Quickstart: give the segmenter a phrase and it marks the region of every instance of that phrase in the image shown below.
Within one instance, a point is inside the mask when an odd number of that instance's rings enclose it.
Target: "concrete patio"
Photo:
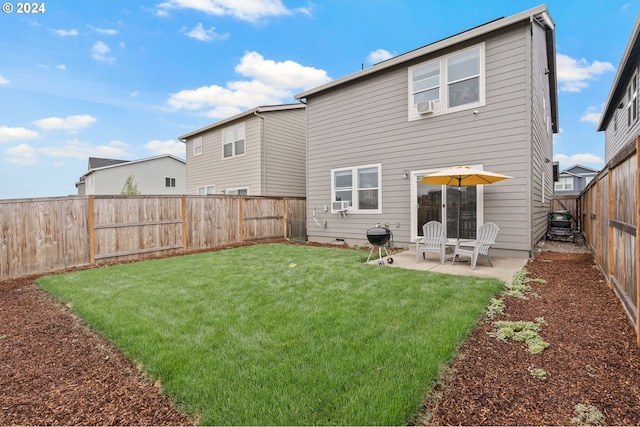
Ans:
[[[510,284],[514,274],[519,270],[525,267],[528,261],[527,259],[499,257],[495,256],[490,257],[494,266],[490,267],[485,257],[479,257],[475,270],[471,269],[468,259],[463,258],[462,262],[456,261],[455,265],[452,264],[452,254],[447,254],[444,265],[440,264],[438,255],[427,253],[425,259],[420,259],[420,262],[416,263],[416,259],[415,248],[411,248],[402,252],[394,253],[389,256],[394,259],[392,264],[387,263],[387,258],[383,252],[384,268],[401,268],[427,271],[446,274],[492,278],[496,278]],[[370,264],[378,264],[378,259],[369,261]],[[377,248],[372,255],[377,257]]]

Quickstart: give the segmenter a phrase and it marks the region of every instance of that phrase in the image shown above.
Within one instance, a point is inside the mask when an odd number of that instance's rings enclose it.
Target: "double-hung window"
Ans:
[[[223,158],[229,158],[244,155],[245,153],[245,123],[239,124],[223,129],[222,132]]]
[[[414,120],[433,115],[473,108],[484,105],[485,101],[484,66],[484,42],[460,52],[456,52],[409,68],[409,120]]]
[[[353,212],[370,213],[381,213],[381,164],[367,165],[348,168],[334,169],[331,171],[332,179],[332,201],[343,201],[348,203],[348,210]]]
[[[573,184],[574,182],[572,177],[564,177],[559,179],[559,181],[555,183],[554,187],[556,191],[572,191],[574,187]]]
[[[201,155],[202,153],[202,148],[203,140],[202,136],[200,136],[193,139],[193,154],[194,156]]]

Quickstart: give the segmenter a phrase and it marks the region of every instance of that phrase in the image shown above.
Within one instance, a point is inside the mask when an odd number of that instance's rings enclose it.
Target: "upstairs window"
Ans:
[[[201,155],[202,153],[202,137],[200,136],[193,139],[193,154],[194,156]]]
[[[563,177],[565,178],[560,178],[559,181],[554,184],[554,187],[556,191],[572,191],[574,187],[573,185],[574,181],[572,177]]]
[[[484,68],[484,43],[460,52],[455,53],[424,63],[409,68],[409,120],[414,120],[444,113],[473,108],[484,105],[485,101]]]
[[[245,153],[245,124],[243,123],[226,128],[222,130],[223,158],[229,158],[244,155]]]
[[[165,186],[168,187],[176,187],[176,179],[174,178],[166,177],[165,180]]]

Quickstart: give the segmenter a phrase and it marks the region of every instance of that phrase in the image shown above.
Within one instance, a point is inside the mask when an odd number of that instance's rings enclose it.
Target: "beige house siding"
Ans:
[[[532,207],[535,202],[532,175],[539,167],[532,164],[533,151],[541,151],[535,156],[550,155],[551,137],[533,140],[534,128],[541,125],[532,118],[533,89],[532,74],[540,72],[537,68],[532,70],[531,22],[527,19],[504,28],[424,56],[386,68],[383,72],[371,73],[336,86],[306,94],[308,121],[308,234],[310,240],[326,241],[343,240],[352,244],[366,243],[366,229],[378,223],[389,225],[397,245],[411,245],[411,180],[402,178],[405,171],[438,170],[457,165],[481,165],[484,169],[509,175],[515,178],[497,184],[484,186],[483,222],[496,222],[501,229],[495,249],[519,256],[528,256],[532,248],[533,217],[539,218],[540,212]],[[408,121],[408,67],[484,42],[485,52],[486,106]],[[382,214],[348,213],[345,218],[331,212],[331,169],[380,163],[382,179]],[[541,190],[538,182],[538,199]]]
[[[179,138],[186,142],[187,176],[187,194],[197,194],[198,187],[215,186],[215,194],[228,194],[230,190],[247,189],[249,195],[280,196],[305,196],[305,115],[304,108],[284,108],[280,110],[275,107],[260,107],[223,121],[218,125],[213,125]],[[224,129],[243,123],[245,127],[245,154],[228,158],[223,158],[222,133]],[[194,140],[202,136],[202,154],[194,155]]]

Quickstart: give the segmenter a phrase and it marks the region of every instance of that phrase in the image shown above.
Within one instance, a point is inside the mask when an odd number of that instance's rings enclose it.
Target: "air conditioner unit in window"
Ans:
[[[433,113],[434,109],[434,102],[435,101],[431,100],[430,101],[419,103],[416,105],[418,113],[421,114],[428,114]]]
[[[341,212],[346,211],[349,206],[350,206],[350,202],[348,201],[335,201],[333,202],[332,203],[332,210]]]

